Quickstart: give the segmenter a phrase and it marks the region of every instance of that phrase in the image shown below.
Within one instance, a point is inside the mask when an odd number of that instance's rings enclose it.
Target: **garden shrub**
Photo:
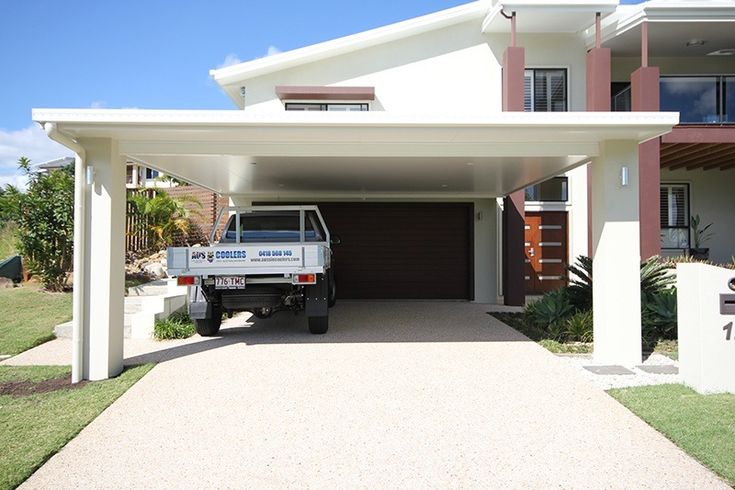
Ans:
[[[0,200],[3,216],[12,220],[17,226],[16,238],[18,251],[23,258],[30,273],[39,277],[45,288],[52,291],[62,291],[66,285],[67,274],[73,269],[73,214],[74,166],[72,165],[44,174],[32,170],[28,159],[23,157],[19,159],[19,167],[28,177],[28,189],[24,192],[10,185],[6,187]]]
[[[154,328],[154,336],[156,340],[163,340],[182,339],[191,337],[196,331],[194,324],[186,312],[176,312],[167,319],[156,321]]]
[[[592,342],[593,338],[593,317],[591,309],[584,311],[578,311],[564,322],[564,333],[566,341],[575,342]]]
[[[526,309],[527,318],[538,327],[545,328],[558,328],[574,311],[565,288],[562,288],[546,293],[542,298],[528,306]]]
[[[642,307],[642,314],[643,334],[645,339],[654,342],[661,339],[673,340],[677,338],[677,293],[676,288],[671,288],[659,292],[647,295]]]

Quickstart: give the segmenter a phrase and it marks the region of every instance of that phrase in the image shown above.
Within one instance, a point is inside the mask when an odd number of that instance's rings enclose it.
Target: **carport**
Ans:
[[[238,204],[278,200],[388,200],[413,201],[490,199],[500,197],[586,163],[592,164],[592,224],[595,285],[594,293],[595,359],[602,363],[633,364],[641,361],[639,275],[638,144],[669,132],[679,116],[669,113],[499,113],[483,117],[438,115],[434,117],[403,116],[381,112],[362,113],[294,112],[255,114],[244,111],[199,111],[36,109],[32,118],[43,126],[50,137],[76,152],[73,380],[107,378],[122,372],[123,340],[125,165],[129,159],[230,197]],[[495,302],[488,290],[474,294],[477,302]]]

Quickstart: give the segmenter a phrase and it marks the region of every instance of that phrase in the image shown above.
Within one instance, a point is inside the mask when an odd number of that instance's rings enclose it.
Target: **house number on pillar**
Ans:
[[[724,326],[722,330],[726,332],[725,337],[726,341],[730,341],[732,339],[733,323],[734,322],[731,322]]]

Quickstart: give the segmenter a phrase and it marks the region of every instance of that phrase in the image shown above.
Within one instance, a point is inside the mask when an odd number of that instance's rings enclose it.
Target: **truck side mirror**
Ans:
[[[341,244],[341,239],[339,235],[334,235],[333,233],[330,237],[330,245],[337,245]]]

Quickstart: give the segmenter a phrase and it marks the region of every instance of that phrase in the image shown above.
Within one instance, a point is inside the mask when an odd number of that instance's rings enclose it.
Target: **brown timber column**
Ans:
[[[639,172],[641,261],[661,253],[660,238],[660,138],[652,140],[639,145]],[[648,34],[647,23],[643,22],[642,27],[642,66],[631,75],[631,105],[633,111],[652,111],[656,112],[660,110],[660,91],[659,82],[660,76],[659,67],[648,67]]]
[[[503,229],[503,268],[504,304],[512,306],[525,306],[525,191],[521,189],[505,197],[502,223]],[[503,111],[524,111],[524,87],[525,53],[522,47],[511,46],[506,49],[503,56],[502,79],[502,95]]]
[[[596,16],[596,40],[595,47],[588,51],[586,58],[586,105],[587,111],[600,111],[607,112],[611,111],[611,48],[602,48],[600,37],[600,16],[599,12]],[[591,165],[587,165],[587,174],[588,246],[588,256],[592,258],[592,186]],[[576,258],[571,257],[570,262]]]

